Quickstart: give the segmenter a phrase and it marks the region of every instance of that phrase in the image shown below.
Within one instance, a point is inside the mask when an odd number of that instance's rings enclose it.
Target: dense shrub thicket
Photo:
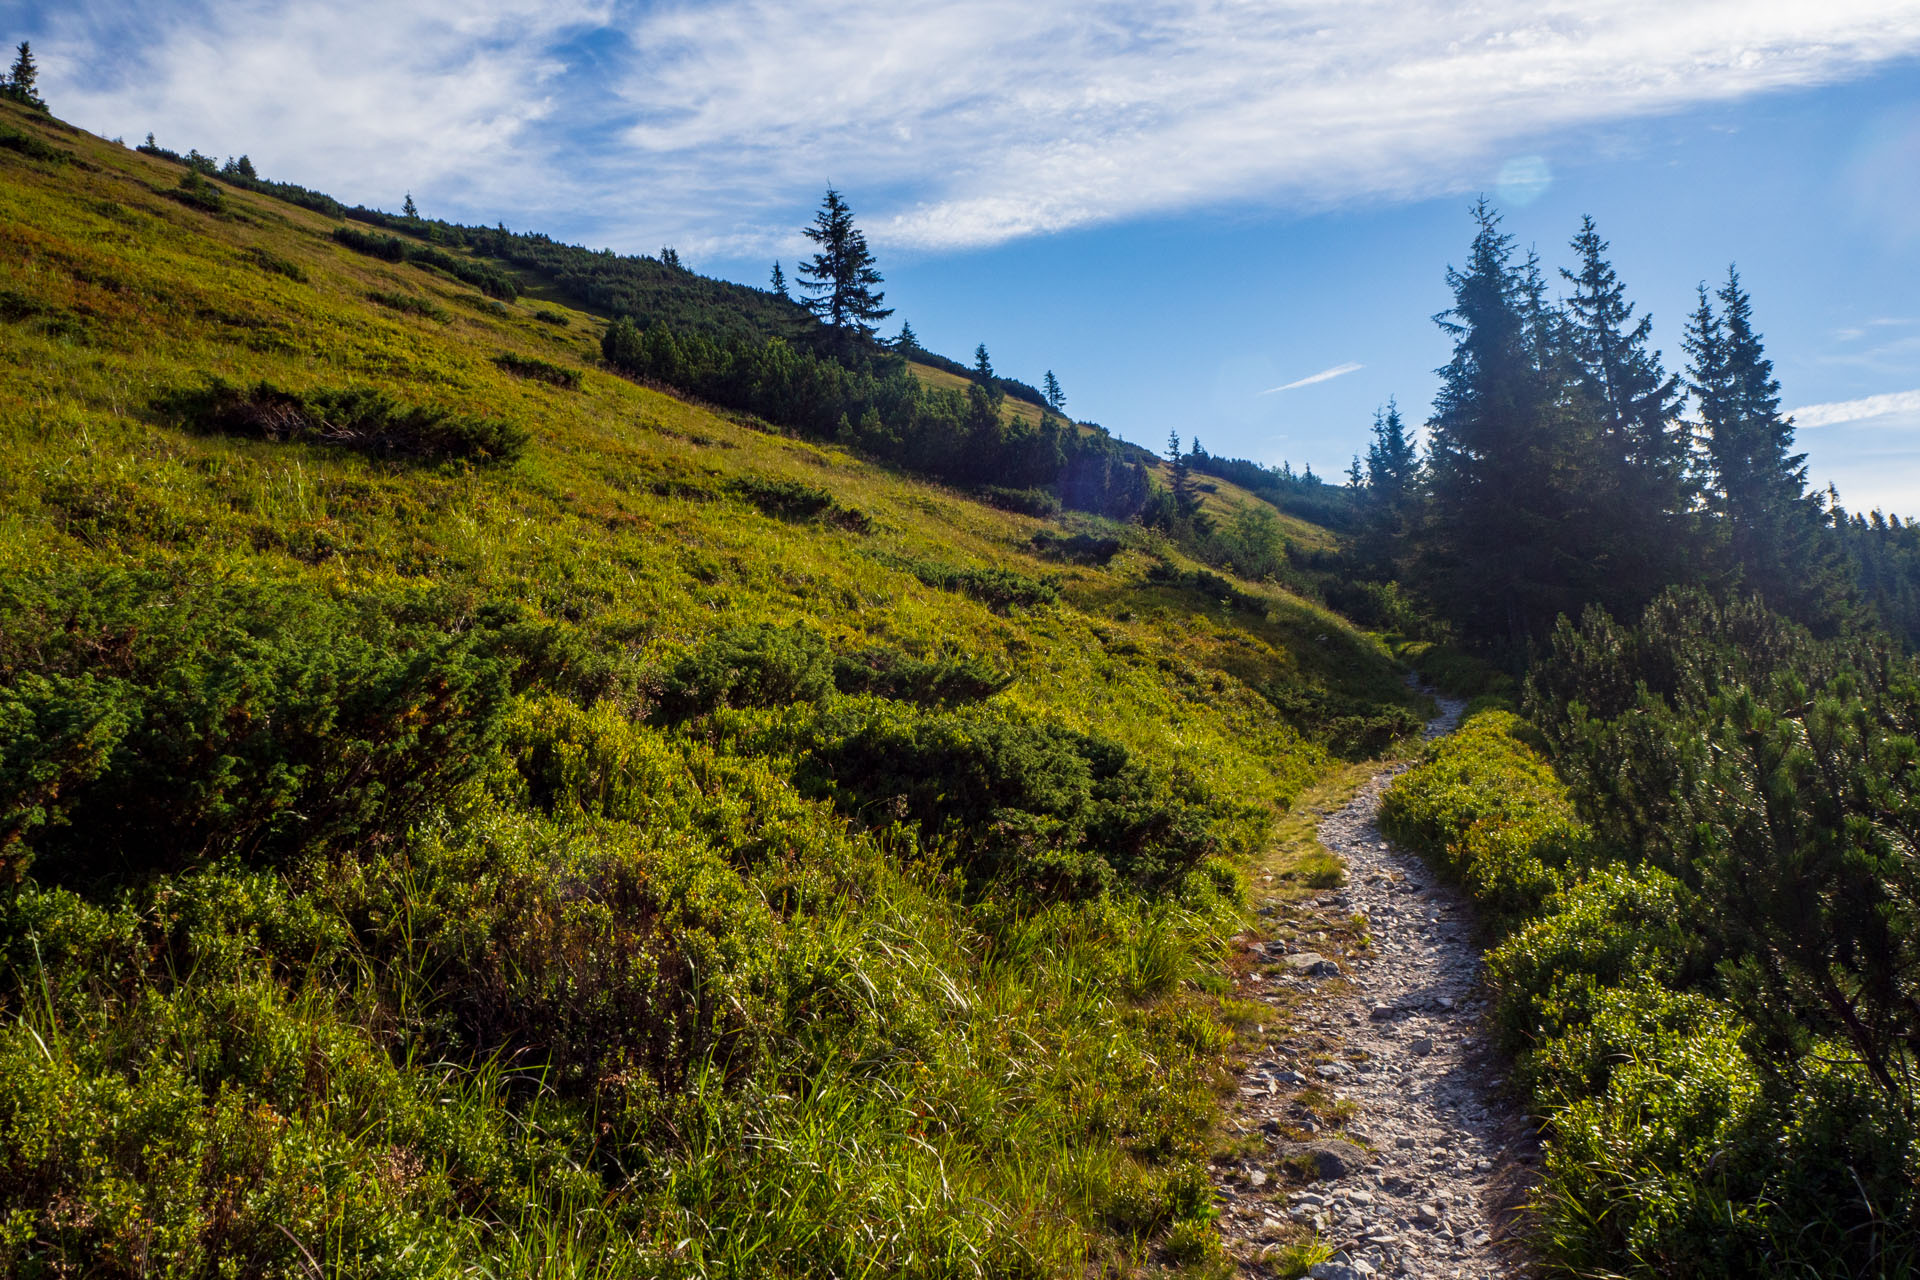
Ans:
[[[1142,460],[1103,433],[1086,433],[1060,418],[1003,420],[998,400],[977,384],[965,393],[927,387],[897,359],[876,359],[863,366],[798,348],[783,338],[711,340],[698,333],[678,334],[662,320],[643,330],[624,318],[608,328],[601,347],[608,364],[622,373],[673,387],[817,438],[837,440],[921,473],[962,484],[994,484],[1007,489],[1050,488],[1068,505],[1123,519],[1138,512],[1152,491]]]
[[[1856,569],[1861,598],[1885,628],[1901,641],[1908,652],[1920,652],[1920,520],[1884,515],[1881,511],[1850,515],[1836,507],[1835,527],[1840,540]]]
[[[0,149],[12,151],[27,158],[55,164],[64,164],[74,159],[73,153],[47,143],[31,134],[0,125]]]
[[[357,252],[392,262],[404,262],[440,271],[475,288],[490,297],[511,302],[519,296],[519,284],[511,275],[471,258],[454,255],[432,245],[426,245],[389,235],[374,235],[345,225],[335,228],[333,237],[337,242]]]
[[[224,858],[269,865],[345,840],[392,841],[473,777],[496,741],[514,661],[494,630],[448,634],[430,602],[408,603],[395,618],[375,600],[340,608],[274,583],[188,591],[154,573],[98,573],[15,579],[0,586],[0,796],[0,869],[15,882],[40,858],[36,876],[47,883],[83,883],[102,875],[139,877]]]
[[[1483,711],[1387,792],[1382,821],[1476,895],[1497,944],[1487,958],[1499,1030],[1520,1058],[1521,1080],[1549,1127],[1545,1241],[1570,1267],[1650,1276],[1903,1275],[1920,1260],[1919,1145],[1914,1078],[1920,898],[1911,870],[1920,838],[1920,670],[1880,640],[1821,641],[1753,601],[1725,604],[1697,591],[1663,595],[1631,629],[1593,610],[1578,628],[1564,620],[1528,685],[1537,732],[1506,711]]]
[[[336,594],[211,567],[15,575],[0,586],[0,1002],[0,1185],[11,1208],[0,1260],[12,1275],[58,1274],[66,1259],[129,1274],[159,1263],[184,1273],[301,1271],[310,1254],[354,1275],[442,1277],[487,1257],[512,1274],[549,1274],[582,1258],[596,1275],[848,1274],[870,1265],[931,1275],[1039,1275],[1079,1247],[1066,1220],[1044,1230],[1007,1218],[1006,1152],[1057,1151],[1086,1181],[1025,1189],[1027,1215],[1063,1193],[1089,1220],[1130,1237],[1203,1232],[1210,1205],[1199,1122],[1212,1104],[1193,1052],[1220,1047],[1211,1021],[1134,1004],[1169,992],[1233,883],[1217,855],[1259,839],[1261,811],[1226,803],[1194,778],[1158,773],[1117,745],[984,704],[1011,677],[966,656],[835,648],[813,628],[755,625],[719,631],[653,671],[582,647],[574,632],[440,589]],[[977,954],[1023,977],[987,980]]]

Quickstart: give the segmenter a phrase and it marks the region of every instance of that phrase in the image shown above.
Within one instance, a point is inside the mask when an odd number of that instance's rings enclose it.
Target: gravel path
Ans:
[[[1245,1276],[1269,1276],[1286,1242],[1298,1242],[1303,1225],[1338,1252],[1308,1273],[1318,1280],[1356,1280],[1363,1277],[1518,1277],[1503,1230],[1524,1193],[1533,1156],[1531,1129],[1500,1093],[1506,1070],[1486,1042],[1470,906],[1462,896],[1431,880],[1418,857],[1392,847],[1375,825],[1380,796],[1402,765],[1382,771],[1318,828],[1321,842],[1348,865],[1348,885],[1275,914],[1276,940],[1259,945],[1243,990],[1276,1006],[1285,1034],[1244,1067],[1232,1124],[1243,1154],[1216,1164],[1223,1237]],[[1444,700],[1426,736],[1448,732],[1458,723],[1464,703]]]

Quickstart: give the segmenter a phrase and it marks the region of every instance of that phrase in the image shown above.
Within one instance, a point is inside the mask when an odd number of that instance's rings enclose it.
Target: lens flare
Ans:
[[[1509,159],[1502,167],[1496,179],[1496,190],[1502,203],[1514,206],[1523,206],[1533,203],[1549,189],[1553,181],[1553,174],[1546,160],[1537,154]]]

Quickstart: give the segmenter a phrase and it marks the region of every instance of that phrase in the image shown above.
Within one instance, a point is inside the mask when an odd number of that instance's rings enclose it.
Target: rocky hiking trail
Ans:
[[[1306,1272],[1317,1280],[1355,1280],[1366,1277],[1518,1277],[1523,1274],[1507,1230],[1526,1189],[1535,1152],[1532,1128],[1502,1094],[1506,1067],[1487,1042],[1470,905],[1463,896],[1434,881],[1417,855],[1394,848],[1376,825],[1381,794],[1407,762],[1380,771],[1317,828],[1321,844],[1347,865],[1344,887],[1262,909],[1274,938],[1251,943],[1251,968],[1239,994],[1274,1005],[1276,1026],[1263,1028],[1262,1049],[1243,1063],[1227,1129],[1236,1136],[1235,1153],[1215,1162],[1216,1185],[1226,1250],[1245,1277],[1299,1273],[1301,1226],[1334,1252]],[[1426,737],[1449,733],[1459,722],[1465,703],[1443,699]]]

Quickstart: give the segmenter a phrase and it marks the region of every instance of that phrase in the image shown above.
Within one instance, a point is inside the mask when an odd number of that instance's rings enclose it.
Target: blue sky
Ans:
[[[776,256],[792,267],[802,226],[828,180],[844,190],[880,258],[892,301],[928,344],[962,358],[984,340],[1001,371],[1032,380],[1055,369],[1076,413],[1156,448],[1171,429],[1221,452],[1340,472],[1387,395],[1422,419],[1447,347],[1430,316],[1445,307],[1444,268],[1465,252],[1470,199],[1487,192],[1520,240],[1557,267],[1581,213],[1593,213],[1671,362],[1695,284],[1740,263],[1817,482],[1835,481],[1846,504],[1920,514],[1920,10],[1914,0],[1618,0],[1614,4],[1500,0],[1453,6],[1398,0],[926,0],[711,0],[697,5],[585,0],[202,0],[9,3],[6,39],[32,38],[55,110],[94,132],[253,157],[266,174],[390,208],[410,189],[428,214],[520,227],[640,253],[671,243],[696,270],[759,284]]]

